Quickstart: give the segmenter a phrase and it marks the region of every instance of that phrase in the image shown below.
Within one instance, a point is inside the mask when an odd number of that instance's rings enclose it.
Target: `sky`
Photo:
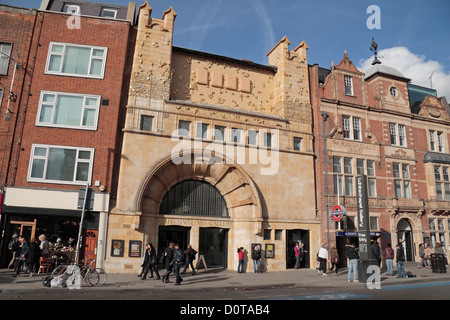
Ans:
[[[173,45],[239,59],[245,59],[267,65],[268,60],[266,55],[275,44],[285,36],[289,39],[291,51],[304,40],[309,47],[308,54],[308,63],[329,69],[333,61],[337,65],[346,51],[357,68],[367,70],[374,56],[370,49],[372,38],[377,42],[380,60],[385,64],[402,72],[405,77],[410,78],[412,83],[436,89],[439,96],[445,96],[450,104],[450,0],[243,0],[148,0],[153,10],[151,16],[160,19],[164,11],[172,6],[177,15],[175,22],[175,28]],[[39,8],[41,0],[0,0],[4,4],[28,8]],[[90,1],[127,5],[129,0],[92,0]],[[135,1],[138,6],[146,1]]]

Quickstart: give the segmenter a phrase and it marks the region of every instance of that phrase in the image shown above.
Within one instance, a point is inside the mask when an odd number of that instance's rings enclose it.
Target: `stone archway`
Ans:
[[[261,232],[262,214],[262,208],[260,198],[256,186],[253,181],[243,168],[222,154],[214,153],[206,158],[202,150],[192,150],[184,154],[179,154],[184,161],[178,164],[171,155],[161,161],[148,173],[140,187],[135,202],[135,212],[142,212],[141,216],[154,216],[159,214],[161,204],[166,193],[176,184],[186,180],[198,180],[207,182],[218,189],[225,201],[231,219],[242,219],[254,221],[254,234]]]

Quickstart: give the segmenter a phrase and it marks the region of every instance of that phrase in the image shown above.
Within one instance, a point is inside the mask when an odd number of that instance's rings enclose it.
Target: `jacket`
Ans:
[[[294,247],[295,257],[300,257],[301,255],[301,253],[298,247],[296,246]]]
[[[145,255],[143,263],[143,266],[147,266],[148,264],[152,265],[156,265],[156,253],[153,247],[152,249],[148,249],[145,251]]]
[[[168,247],[164,250],[163,257],[163,264],[165,269],[170,269],[171,267],[170,263],[173,261],[174,255],[172,248]]]
[[[175,252],[173,260],[174,265],[176,265],[183,264],[184,260],[184,252],[180,249],[179,249]]]
[[[405,257],[404,252],[402,248],[398,249],[397,250],[396,256],[397,258],[397,262],[401,261],[405,261]]]
[[[394,250],[390,247],[386,247],[383,251],[383,255],[385,259],[393,259],[394,257]]]
[[[358,250],[350,245],[346,245],[345,247],[345,251],[346,255],[349,260],[358,259]]]
[[[30,243],[29,252],[27,257],[26,258],[27,263],[38,263],[40,255],[40,251],[39,247],[37,243]]]
[[[261,259],[261,251],[259,250],[253,250],[251,256],[251,257],[253,260],[257,260]]]

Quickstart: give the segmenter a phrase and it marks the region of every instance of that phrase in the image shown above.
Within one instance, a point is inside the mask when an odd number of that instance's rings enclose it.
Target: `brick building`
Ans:
[[[401,238],[408,261],[418,260],[418,247],[420,243],[427,243],[434,247],[437,242],[444,242],[448,247],[449,231],[450,188],[448,171],[449,159],[449,108],[445,98],[438,98],[434,90],[413,85],[397,69],[377,63],[365,72],[357,70],[346,53],[338,65],[332,65],[329,70],[316,65],[310,66],[311,101],[313,109],[315,143],[318,210],[322,218],[322,239],[330,239],[331,245],[336,245],[341,256],[345,256],[343,249],[346,239],[357,243],[358,222],[356,216],[356,198],[355,175],[367,174],[371,233],[372,240],[380,242],[382,249],[390,242],[396,244]],[[334,222],[327,214],[338,202],[348,210],[346,221]],[[324,124],[327,141],[327,153],[325,156],[324,135]],[[328,172],[328,196],[326,192],[326,172]],[[324,123],[323,111],[329,116]]]
[[[252,271],[251,249],[257,244],[262,247],[262,270],[283,270],[294,266],[293,243],[301,240],[313,252],[318,250],[320,224],[315,211],[312,125],[306,52],[308,46],[303,42],[293,49],[289,49],[289,40],[285,37],[267,54],[269,65],[262,65],[247,61],[173,46],[172,39],[176,14],[172,8],[165,11],[161,19],[151,17],[152,9],[147,2],[138,8],[138,28],[127,109],[116,206],[109,216],[106,268],[115,272],[134,272],[140,268],[142,245],[151,241],[160,253],[170,241],[177,241],[183,249],[190,243],[205,259],[207,265],[238,269],[236,248],[243,247],[248,259],[247,271]],[[307,254],[304,261],[307,267],[314,263]]]
[[[59,0],[50,1],[44,0],[37,12],[35,25],[29,50],[32,54],[29,58],[33,63],[29,85],[29,97],[17,105],[18,114],[23,115],[23,129],[16,132],[16,142],[13,146],[7,181],[4,190],[5,195],[2,216],[5,239],[3,249],[14,231],[19,230],[30,238],[45,234],[52,243],[59,237],[65,243],[71,238],[77,239],[81,213],[79,201],[84,199],[86,184],[90,190],[84,228],[83,247],[84,253],[102,264],[104,259],[107,220],[110,204],[116,197],[117,175],[122,137],[121,130],[125,116],[125,105],[127,101],[130,67],[133,51],[129,43],[134,43],[134,24],[135,5],[122,6],[72,0],[70,6]]]

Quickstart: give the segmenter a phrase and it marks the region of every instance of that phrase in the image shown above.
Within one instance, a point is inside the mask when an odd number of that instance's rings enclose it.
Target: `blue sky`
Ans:
[[[411,78],[413,83],[430,87],[429,76],[433,73],[432,82],[439,95],[445,95],[450,103],[450,0],[253,0],[150,0],[149,4],[153,7],[152,17],[160,18],[165,10],[172,6],[177,14],[175,24],[174,45],[241,59],[246,59],[263,64],[267,64],[266,54],[285,34],[291,42],[291,50],[304,40],[309,47],[308,54],[308,63],[330,68],[332,61],[336,64],[341,60],[346,49],[350,58],[357,67],[367,67],[372,53],[369,49],[372,37],[377,41],[382,62],[400,70],[406,77]],[[366,22],[373,14],[366,11],[370,5],[377,5],[380,10],[380,29],[369,29]],[[39,8],[41,0],[0,0],[0,3],[29,8]],[[127,5],[129,0],[90,0],[92,1]],[[136,1],[137,7],[145,1]]]

